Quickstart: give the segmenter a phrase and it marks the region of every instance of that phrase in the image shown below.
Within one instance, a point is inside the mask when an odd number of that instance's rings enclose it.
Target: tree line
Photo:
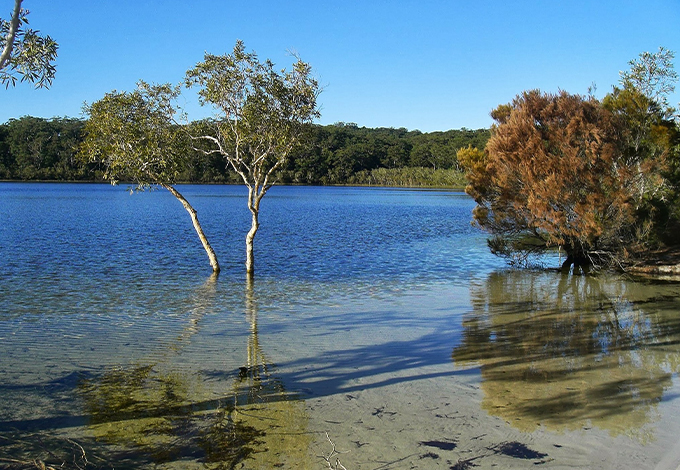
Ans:
[[[488,129],[464,129],[424,133],[416,130],[410,131],[404,128],[365,128],[352,123],[339,123],[328,125],[310,125],[306,133],[306,144],[291,155],[281,172],[279,182],[286,184],[328,185],[335,184],[349,184],[399,186],[458,186],[466,184],[461,176],[457,153],[458,149],[470,146],[483,149],[490,134]],[[84,162],[76,156],[84,138],[86,120],[68,117],[47,119],[37,117],[25,116],[0,125],[0,179],[34,181],[104,181],[103,169],[98,164]],[[219,155],[203,155],[189,144],[182,149],[187,162],[179,171],[178,181],[186,183],[241,183],[238,176]],[[205,121],[189,123],[188,127],[208,127]]]

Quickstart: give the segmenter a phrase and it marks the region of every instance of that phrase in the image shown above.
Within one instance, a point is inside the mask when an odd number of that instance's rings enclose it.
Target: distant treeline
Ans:
[[[465,129],[425,133],[399,128],[364,128],[351,123],[337,123],[332,125],[315,125],[310,128],[308,145],[291,158],[281,175],[281,183],[322,185],[337,184],[358,184],[396,186],[462,186],[464,182],[456,156],[457,149],[470,145],[483,149],[490,135],[488,129],[471,130]],[[72,118],[60,118],[46,119],[26,116],[0,125],[0,180],[103,181],[101,170],[94,165],[83,164],[77,157],[78,148],[82,139],[85,121]],[[207,156],[188,148],[186,166],[179,179],[183,182],[200,183],[240,183],[237,175],[228,169],[224,160],[218,156]]]

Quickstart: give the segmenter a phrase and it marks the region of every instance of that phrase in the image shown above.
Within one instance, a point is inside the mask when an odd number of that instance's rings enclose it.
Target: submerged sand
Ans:
[[[680,404],[664,402],[658,410],[659,418],[656,429],[643,439],[632,430],[632,435],[620,434],[615,436],[609,431],[587,426],[576,430],[552,431],[538,424],[534,432],[522,432],[510,423],[483,410],[484,393],[480,386],[478,375],[472,374],[466,377],[457,376],[446,379],[428,379],[320,398],[307,401],[311,426],[316,433],[314,455],[328,455],[332,448],[326,439],[326,431],[339,451],[347,451],[336,456],[347,469],[437,469],[493,468],[516,469],[537,468],[564,469],[642,469],[675,470],[680,467],[680,428],[673,416],[680,416]]]

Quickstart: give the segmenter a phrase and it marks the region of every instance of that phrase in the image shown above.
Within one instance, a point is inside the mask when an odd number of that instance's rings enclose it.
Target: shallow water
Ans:
[[[32,184],[1,183],[0,196],[0,462],[41,460],[75,469],[87,459],[90,468],[323,468],[339,460],[347,468],[524,468],[535,465],[553,468],[675,468],[680,465],[677,373],[680,366],[680,284],[611,276],[574,277],[545,272],[510,271],[487,251],[485,237],[469,224],[473,201],[462,193],[368,188],[275,187],[265,196],[256,244],[256,280],[247,284],[244,274],[244,238],[249,222],[243,187],[179,186],[180,191],[194,204],[224,270],[217,279],[211,276],[208,262],[183,207],[165,191],[132,194],[106,185]]]

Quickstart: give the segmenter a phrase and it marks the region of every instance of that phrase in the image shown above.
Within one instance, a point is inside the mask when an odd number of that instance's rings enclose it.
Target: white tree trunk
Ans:
[[[204,248],[208,256],[210,264],[214,273],[220,273],[220,267],[216,255],[203,231],[197,216],[197,212],[183,196],[175,188],[170,185],[161,185],[166,189],[180,201],[191,217],[193,225]]]
[[[255,185],[248,185],[249,192],[248,197],[248,208],[252,214],[251,227],[246,236],[246,273],[249,278],[254,275],[254,245],[253,240],[259,228],[259,209],[261,200],[267,190],[266,186],[261,186],[257,180]]]
[[[259,210],[251,208],[252,218],[251,227],[249,231],[246,236],[246,271],[249,276],[252,276],[254,273],[254,246],[253,241],[259,227],[259,223],[258,216]]]
[[[11,19],[9,23],[9,30],[5,38],[5,45],[3,50],[0,54],[0,70],[5,67],[10,57],[19,27],[19,18],[21,10],[21,6],[22,0],[15,0],[15,4]]]

